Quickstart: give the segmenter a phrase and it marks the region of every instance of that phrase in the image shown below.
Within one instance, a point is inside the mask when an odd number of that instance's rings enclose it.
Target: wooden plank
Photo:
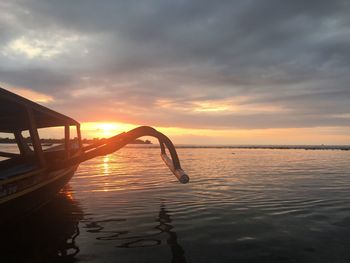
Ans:
[[[0,156],[3,157],[10,158],[14,158],[20,156],[19,154],[14,153],[4,152],[0,151]]]

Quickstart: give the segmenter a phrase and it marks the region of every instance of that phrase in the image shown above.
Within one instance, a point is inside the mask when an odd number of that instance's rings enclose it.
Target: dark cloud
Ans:
[[[162,1],[49,1],[16,1],[2,5],[3,14],[0,20],[0,81],[9,85],[25,87],[55,96],[55,101],[50,105],[82,120],[94,121],[102,116],[110,120],[145,122],[161,126],[241,128],[348,126],[350,109],[349,67],[350,63],[350,5],[348,1],[280,1],[276,0],[260,1]],[[201,102],[216,105],[226,99],[236,101],[234,106],[243,108],[243,112],[235,111],[190,111],[189,107]],[[37,47],[31,58],[22,50],[17,52],[10,44],[21,38],[20,48]],[[176,108],[164,108],[160,101],[170,101]],[[282,109],[266,113],[266,106]],[[250,106],[257,110],[245,112]],[[234,100],[243,96],[244,100]]]
[[[74,77],[69,75],[62,72],[54,72],[50,70],[42,68],[30,68],[13,70],[4,68],[0,68],[0,78],[2,82],[8,83],[17,87],[22,87],[27,88],[49,94],[59,93],[59,90],[69,86],[73,82]]]

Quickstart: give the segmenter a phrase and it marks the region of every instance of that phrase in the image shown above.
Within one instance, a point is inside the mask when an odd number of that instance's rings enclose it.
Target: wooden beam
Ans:
[[[3,157],[10,158],[14,158],[20,156],[20,154],[11,153],[7,152],[4,152],[0,151],[0,156]]]
[[[78,140],[79,144],[79,148],[82,148],[83,147],[82,143],[81,132],[80,128],[80,124],[79,124],[77,125],[76,125]]]
[[[65,127],[65,155],[67,159],[70,157],[70,127],[71,126],[67,125]]]
[[[24,140],[22,134],[21,136],[21,132],[17,130],[17,131],[14,132],[15,139],[17,144],[20,151],[20,154],[23,156],[27,155],[30,150],[29,146],[28,146]]]
[[[33,110],[27,107],[26,109],[28,118],[29,120],[29,130],[30,136],[32,140],[34,151],[39,161],[39,163],[41,167],[45,167],[46,165],[46,161],[44,157],[43,151],[41,145],[37,128],[35,118],[33,112]]]

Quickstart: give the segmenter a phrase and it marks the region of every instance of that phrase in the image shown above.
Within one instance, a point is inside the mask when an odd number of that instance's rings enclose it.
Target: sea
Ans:
[[[178,152],[183,169],[188,173],[191,182],[182,185],[161,161],[159,149],[152,146],[134,145],[107,156],[99,157],[81,164],[70,182],[53,201],[1,233],[0,262],[77,262],[81,263],[140,262],[282,262],[350,262],[350,151],[335,150],[275,149],[246,149],[230,147],[179,147]]]

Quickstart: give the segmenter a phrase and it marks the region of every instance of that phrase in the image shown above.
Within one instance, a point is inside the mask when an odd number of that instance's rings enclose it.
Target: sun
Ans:
[[[128,124],[116,122],[84,122],[86,123],[82,123],[82,130],[85,136],[89,138],[107,138],[116,135],[134,128],[135,125]]]
[[[103,137],[109,137],[113,135],[118,131],[120,130],[120,127],[115,123],[98,123],[97,125],[96,123],[96,128],[97,132],[99,132],[102,136]]]

